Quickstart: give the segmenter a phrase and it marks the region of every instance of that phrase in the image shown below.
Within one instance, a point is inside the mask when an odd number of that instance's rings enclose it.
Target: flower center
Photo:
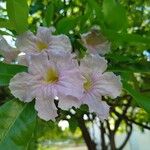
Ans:
[[[85,78],[85,80],[83,84],[84,89],[85,91],[89,91],[92,87],[92,83],[91,79],[87,78]]]
[[[52,68],[51,68],[49,69],[48,69],[44,78],[44,80],[48,83],[56,83],[58,81],[59,77],[57,70],[56,70]]]
[[[43,50],[48,48],[48,44],[46,44],[46,43],[41,41],[37,41],[36,45],[37,45],[39,53],[40,52]]]

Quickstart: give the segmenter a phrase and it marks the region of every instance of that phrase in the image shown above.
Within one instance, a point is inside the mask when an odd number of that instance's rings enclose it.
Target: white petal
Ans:
[[[122,85],[120,79],[121,81],[120,76],[116,76],[114,73],[110,72],[107,72],[105,73],[98,78],[96,82],[96,85],[94,85],[94,88],[99,90],[100,94],[104,96],[109,96],[113,98],[115,98],[121,94]]]
[[[60,79],[58,83],[58,90],[60,93],[64,93],[64,95],[71,95],[78,98],[82,96],[83,92],[83,82],[82,77],[78,70],[79,69],[74,68],[70,68],[68,71],[66,70],[60,73]]]
[[[60,99],[59,100],[58,107],[64,110],[67,110],[73,107],[78,108],[80,107],[81,103],[81,101],[76,98],[72,96],[68,96],[70,95],[67,96]]]
[[[49,44],[49,49],[57,49],[55,50],[59,49],[64,50],[70,52],[72,51],[72,48],[70,40],[67,36],[62,34],[63,35],[52,35],[51,37],[50,46]]]
[[[81,60],[80,65],[80,71],[84,73],[93,73],[94,71],[102,73],[106,70],[107,66],[107,62],[104,58],[99,56],[100,55],[91,55],[93,54],[90,55],[85,57]]]
[[[46,53],[39,53],[41,54],[32,55],[31,54],[29,58],[28,56],[29,68],[29,73],[33,74],[37,74],[42,75],[44,74],[47,68],[48,64],[48,57]]]
[[[48,52],[49,59],[55,63],[57,67],[64,71],[67,70],[71,70],[78,66],[77,60],[73,59],[73,55],[69,52],[67,52],[63,50],[59,50],[61,49],[57,50],[53,50],[49,51]]]
[[[36,42],[37,39],[32,32],[28,31],[29,32],[26,32],[23,34],[19,36],[18,37],[16,43],[16,47],[21,51],[25,53],[37,53],[37,49]]]
[[[0,54],[2,54],[2,55],[6,53],[4,52],[9,52],[12,48],[2,36],[0,36]]]
[[[11,92],[15,97],[20,99],[21,101],[28,102],[32,101],[35,97],[34,90],[35,90],[34,87],[37,83],[37,81],[35,81],[35,77],[27,73],[23,72],[24,73],[19,73],[14,76],[10,81],[9,88],[11,91]]]
[[[54,98],[49,97],[45,97],[45,96],[41,94],[41,96],[36,98],[35,104],[35,108],[38,112],[38,116],[42,119],[46,120],[44,121],[55,120],[55,116],[56,118],[58,114],[57,113],[57,109],[54,103]]]
[[[5,39],[1,36],[0,37],[0,54],[4,56],[2,57],[6,58],[3,60],[7,63],[11,63],[14,59],[15,60],[19,52],[19,50],[10,46]]]
[[[95,112],[100,119],[103,120],[108,118],[109,112],[109,107],[106,102],[102,101],[101,101],[100,96],[98,100],[98,97],[92,96],[88,94],[82,98],[84,98],[84,99],[83,103],[88,105],[90,113],[91,112]]]
[[[52,33],[53,31],[54,33],[55,29],[54,27],[49,28],[45,27],[38,27],[37,33],[36,37],[37,35],[37,39],[38,38],[42,41],[48,44],[49,43],[51,39]]]
[[[28,63],[27,55],[26,54],[22,55],[19,54],[17,58],[17,60],[18,64],[26,66],[30,65]]]
[[[89,53],[97,54],[97,53],[101,55],[104,55],[110,51],[111,44],[107,41],[101,44],[98,44],[94,46],[88,46],[87,49]]]
[[[96,26],[96,28],[91,28],[93,29],[89,32],[82,34],[81,37],[82,40],[84,45],[87,49],[89,53],[98,54],[104,55],[104,54],[108,53],[110,49],[110,44],[108,40],[107,42],[107,40],[102,34],[100,30],[100,28],[99,30]]]

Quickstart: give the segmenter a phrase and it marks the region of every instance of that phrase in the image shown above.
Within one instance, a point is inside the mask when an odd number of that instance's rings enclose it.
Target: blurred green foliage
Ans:
[[[108,70],[120,75],[122,79],[124,90],[121,97],[116,100],[117,107],[113,106],[115,102],[110,99],[106,99],[118,112],[122,113],[122,109],[129,100],[125,97],[128,95],[132,97],[132,101],[129,107],[133,110],[126,113],[128,117],[140,123],[144,123],[149,125],[150,103],[150,64],[147,60],[147,56],[143,55],[143,51],[150,49],[150,0],[26,0],[1,0],[0,4],[6,4],[6,8],[0,5],[0,35],[10,35],[14,37],[28,30],[36,32],[37,26],[52,26],[56,27],[56,34],[60,34],[63,33],[69,36],[73,46],[73,50],[81,57],[85,54],[85,49],[80,42],[80,34],[87,32],[95,25],[99,26],[102,32],[111,43],[111,51],[106,56],[109,62]],[[36,122],[36,128],[33,130],[35,123],[35,113],[28,109],[33,105],[26,106],[17,102],[11,102],[12,97],[9,93],[7,87],[12,76],[19,72],[26,71],[26,67],[17,65],[7,64],[0,62],[0,87],[1,85],[0,93],[4,94],[0,98],[1,104],[10,98],[10,102],[3,104],[0,108],[0,125],[2,132],[0,132],[0,143],[2,143],[3,149],[6,145],[5,142],[11,147],[5,147],[9,150],[16,144],[14,149],[32,149],[36,149],[37,142],[41,143],[46,139],[51,139],[55,140],[60,139],[66,139],[69,137],[75,139],[72,134],[68,131],[63,132],[57,124],[58,123],[44,122],[38,119]],[[58,121],[61,120],[68,120],[71,132],[74,133],[79,129],[79,123],[77,119],[80,115],[82,118],[85,113],[89,116],[88,110],[83,107],[79,110],[75,110],[77,115],[70,114],[70,112],[61,111]],[[114,113],[112,111],[111,116],[115,121],[117,120]],[[87,122],[94,120],[95,116],[93,113],[93,119],[88,118]],[[15,140],[16,136],[20,139],[19,143]],[[33,136],[29,142],[28,139],[32,133]],[[124,124],[122,121],[122,129],[124,129]],[[29,126],[28,122],[32,122],[31,126]],[[18,111],[22,110],[18,116]],[[70,119],[65,118],[70,115]],[[77,139],[81,136],[81,132],[77,138]],[[27,140],[22,141],[22,137]],[[26,108],[29,112],[25,113]],[[15,118],[14,121],[11,119]]]

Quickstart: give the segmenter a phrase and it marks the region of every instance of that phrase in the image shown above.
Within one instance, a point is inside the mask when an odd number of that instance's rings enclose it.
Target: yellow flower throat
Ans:
[[[90,78],[85,78],[85,80],[83,86],[85,91],[89,91],[92,87],[93,83],[92,85],[92,82]]]
[[[44,80],[48,83],[56,83],[58,81],[59,77],[58,73],[55,69],[51,68],[49,69],[48,69],[45,76],[44,75]]]
[[[48,48],[48,44],[46,44],[46,43],[41,41],[37,41],[36,44],[39,52],[41,52],[43,50]]]

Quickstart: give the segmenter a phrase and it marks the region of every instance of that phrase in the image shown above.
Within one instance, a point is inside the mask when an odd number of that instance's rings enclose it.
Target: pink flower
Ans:
[[[15,60],[18,54],[19,54],[19,50],[10,46],[5,39],[1,36],[0,37],[0,53],[4,58],[4,62],[9,63],[10,63]]]
[[[67,96],[63,101],[59,101],[59,107],[63,109],[67,109],[70,108],[71,105],[77,107],[81,105],[79,104],[87,104],[90,112],[95,112],[101,120],[103,120],[107,118],[109,113],[109,107],[106,102],[102,101],[102,96],[109,96],[113,98],[115,98],[120,95],[121,91],[121,86],[120,77],[111,72],[103,72],[106,70],[107,66],[107,62],[104,58],[97,55],[92,55],[85,57],[80,63],[80,71],[82,75],[84,84],[83,83],[84,92],[82,96],[78,99],[74,97],[69,97]]]
[[[110,48],[110,44],[108,40],[103,36],[99,29],[95,28],[91,28],[93,29],[89,32],[85,33],[81,35],[81,38],[85,47],[86,47],[88,52],[94,54],[98,54],[103,55],[109,52]]]
[[[54,51],[61,50],[70,51],[71,53],[71,49],[72,49],[70,41],[68,37],[62,34],[63,35],[52,35],[52,31],[53,33],[55,30],[53,27],[49,28],[43,27],[39,27],[37,31],[37,34],[35,35],[31,32],[29,31],[18,37],[16,43],[17,48],[21,49],[19,50],[27,54],[36,54],[51,50],[56,50]]]
[[[48,120],[54,120],[57,115],[57,109],[54,103],[54,100],[56,96],[60,99],[68,95],[72,95],[73,97],[77,97],[77,98],[81,96],[83,91],[82,86],[82,82],[81,75],[77,67],[77,63],[72,58],[71,54],[69,53],[63,53],[63,51],[62,50],[62,55],[56,55],[56,53],[51,53],[50,55],[53,59],[48,60],[48,57],[46,53],[42,53],[38,55],[31,55],[29,61],[29,66],[28,73],[23,72],[16,75],[11,79],[9,87],[13,95],[18,98],[22,101],[25,102],[29,102],[33,100],[35,97],[35,108],[38,112],[38,116],[43,119],[47,121]]]

